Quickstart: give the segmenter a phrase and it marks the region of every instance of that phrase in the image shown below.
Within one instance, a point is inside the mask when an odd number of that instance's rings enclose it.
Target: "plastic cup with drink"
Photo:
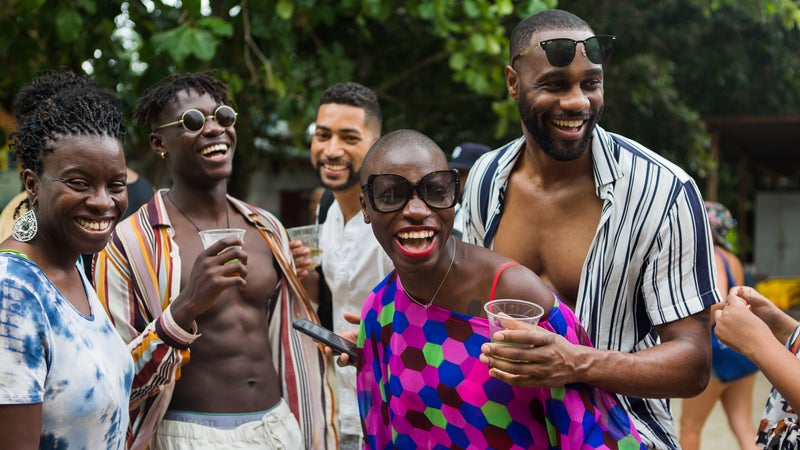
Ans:
[[[487,316],[489,324],[490,337],[493,342],[506,345],[518,345],[509,342],[493,340],[495,333],[508,329],[517,329],[526,327],[514,327],[511,323],[523,324],[532,326],[537,324],[544,313],[544,309],[540,306],[534,303],[528,301],[515,299],[499,299],[488,302],[483,306]]]
[[[240,240],[244,238],[245,231],[244,229],[232,228],[227,228],[223,229],[216,229],[204,230],[199,232],[204,248],[207,249],[217,241],[226,237],[234,237]],[[239,248],[239,246],[227,247],[223,252],[231,248]],[[225,264],[238,261],[238,259],[233,259]]]
[[[289,228],[287,230],[290,240],[298,240],[302,241],[303,245],[310,249],[310,257],[312,264],[307,268],[314,268],[320,265],[322,251],[319,247],[319,234],[320,226],[316,224]]]

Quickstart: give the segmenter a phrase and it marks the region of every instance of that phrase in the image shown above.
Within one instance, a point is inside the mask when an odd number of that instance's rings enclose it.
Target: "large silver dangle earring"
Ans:
[[[14,221],[11,234],[14,239],[20,242],[27,242],[33,239],[38,230],[38,223],[34,212],[32,209],[27,211]]]

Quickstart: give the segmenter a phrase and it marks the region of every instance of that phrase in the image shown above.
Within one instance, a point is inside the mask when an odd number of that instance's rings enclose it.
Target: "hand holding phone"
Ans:
[[[293,322],[293,328],[332,348],[337,352],[347,354],[351,362],[355,363],[357,359],[356,345],[352,342],[329,330],[317,324],[306,319],[302,318]]]

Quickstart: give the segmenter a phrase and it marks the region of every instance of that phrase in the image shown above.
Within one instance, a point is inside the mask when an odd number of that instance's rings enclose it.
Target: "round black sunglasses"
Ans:
[[[218,124],[224,128],[229,128],[235,124],[238,113],[232,107],[225,105],[220,105],[214,112],[213,116],[206,116],[200,111],[194,108],[186,110],[181,116],[180,120],[164,124],[156,127],[154,132],[163,128],[180,124],[187,132],[196,132],[200,131],[204,128],[206,119],[209,118],[215,120]]]

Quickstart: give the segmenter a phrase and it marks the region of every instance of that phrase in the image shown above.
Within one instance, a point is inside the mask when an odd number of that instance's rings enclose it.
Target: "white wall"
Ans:
[[[272,213],[281,219],[281,208],[294,207],[294,205],[281,205],[281,191],[298,191],[309,192],[320,183],[312,169],[311,163],[307,161],[307,167],[293,164],[276,174],[269,171],[260,170],[253,173],[247,202],[265,209]],[[299,208],[305,208],[305,205],[295,205]]]
[[[800,192],[763,192],[756,194],[754,253],[756,267],[759,273],[772,277],[800,277]]]

